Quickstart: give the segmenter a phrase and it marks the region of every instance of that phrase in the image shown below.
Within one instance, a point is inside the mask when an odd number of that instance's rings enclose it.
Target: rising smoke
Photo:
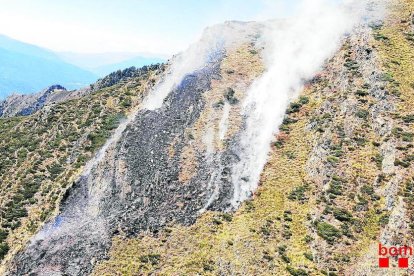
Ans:
[[[233,45],[249,41],[248,38],[243,34],[252,33],[252,30],[247,30],[246,28],[256,28],[259,26],[247,26],[239,22],[226,22],[226,23],[213,26],[206,29],[203,33],[200,40],[190,46],[186,51],[175,56],[171,63],[171,67],[168,74],[156,88],[150,94],[144,102],[144,108],[151,110],[159,109],[162,105],[164,100],[173,89],[181,82],[185,75],[190,74],[206,65],[209,61],[209,55],[224,48],[229,48]]]
[[[253,84],[249,91],[243,107],[243,114],[247,117],[246,128],[241,137],[241,160],[233,169],[232,180],[235,192],[232,202],[233,207],[237,207],[241,201],[246,200],[257,187],[261,173],[266,162],[271,142],[283,120],[285,111],[290,101],[297,97],[302,88],[303,81],[312,78],[322,67],[325,61],[332,56],[340,47],[342,38],[357,25],[368,19],[367,7],[371,5],[366,1],[344,1],[340,4],[325,0],[302,1],[296,17],[280,22],[273,22],[268,24],[268,28],[265,38],[267,46],[265,52],[267,70],[264,75]]]

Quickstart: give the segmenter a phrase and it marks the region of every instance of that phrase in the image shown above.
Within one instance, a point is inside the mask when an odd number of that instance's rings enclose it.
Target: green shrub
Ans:
[[[405,132],[401,134],[402,140],[405,142],[413,142],[414,134],[412,133]]]
[[[330,224],[325,222],[319,222],[317,225],[317,234],[324,239],[330,243],[334,242],[335,241],[342,236],[341,231],[337,229],[337,228]]]
[[[132,101],[130,97],[128,97],[124,99],[121,103],[121,104],[124,108],[128,108],[128,107],[132,106]]]
[[[367,140],[363,137],[354,137],[353,139],[356,143],[358,146],[364,146],[367,142]]]
[[[370,160],[374,161],[378,169],[381,169],[382,167],[382,163],[384,158],[381,154],[377,154]]]
[[[213,104],[214,109],[215,108],[219,108],[223,106],[224,106],[224,101],[222,100],[218,101],[217,103]]]
[[[351,70],[356,70],[360,67],[359,66],[356,61],[352,60],[348,58],[344,64],[344,67],[348,68],[346,69],[353,71]]]
[[[308,243],[309,243],[313,241],[313,238],[311,237],[312,236],[306,235],[304,239],[305,242]]]
[[[291,117],[285,117],[282,124],[285,125],[287,125],[292,124],[297,122],[298,120],[290,118]]]
[[[395,81],[393,77],[390,73],[383,73],[381,76],[381,80],[384,81],[389,82],[393,82]]]
[[[329,193],[337,196],[338,195],[342,195],[342,185],[341,181],[340,181],[333,179],[332,179],[330,183],[329,187],[327,191]]]
[[[335,156],[328,156],[327,159],[328,162],[332,164],[337,164],[339,162],[339,158]]]
[[[358,96],[363,97],[367,96],[368,94],[368,92],[364,90],[357,90],[355,94]]]
[[[305,276],[309,275],[308,272],[303,269],[300,268],[296,269],[292,267],[289,266],[286,268],[289,273],[294,276]]]
[[[343,222],[344,221],[350,221],[352,218],[353,217],[351,213],[348,211],[344,209],[338,208],[334,208],[333,211],[333,216],[338,220]]]
[[[306,252],[304,254],[305,258],[306,258],[311,261],[315,260],[313,258],[313,257],[312,253]]]
[[[368,111],[363,109],[359,109],[356,113],[356,115],[357,117],[362,119],[366,119],[368,118],[369,112]]]
[[[285,221],[290,222],[292,221],[291,213],[287,211],[286,212],[285,210],[284,215],[283,217]]]
[[[268,261],[269,261],[269,262],[274,260],[274,257],[269,254],[268,252],[264,252],[263,258]]]
[[[245,208],[247,212],[250,212],[254,210],[255,209],[254,202],[253,204],[252,200],[246,200],[245,203]]]
[[[53,179],[54,179],[60,174],[64,171],[64,167],[63,167],[59,164],[58,163],[54,163],[54,164],[48,167],[48,170],[52,178]]]
[[[374,190],[372,186],[367,185],[363,185],[361,188],[361,192],[366,194],[368,195],[372,195],[374,194]]]
[[[231,88],[227,88],[225,92],[224,93],[224,97],[228,102],[229,103],[232,105],[237,104],[239,102],[237,98],[235,96],[235,91]]]
[[[233,215],[229,213],[224,213],[221,215],[224,220],[228,222],[231,222],[233,218]]]
[[[403,161],[399,159],[397,159],[394,161],[394,165],[397,166],[401,166],[405,168],[407,168],[411,165],[409,164],[411,163]]]
[[[374,33],[374,39],[380,41],[388,41],[389,39],[388,37],[382,34],[378,33]]]
[[[303,105],[309,103],[309,98],[305,96],[301,96],[297,102],[295,102],[291,103],[287,111],[288,114],[295,113],[299,111]]]
[[[366,83],[361,87],[364,89],[369,89],[371,87],[370,84]]]
[[[291,103],[288,109],[287,113],[289,114],[298,112],[302,106],[300,103]]]
[[[277,140],[274,144],[275,147],[280,149],[281,148],[283,147],[284,141],[282,140]]]
[[[303,185],[298,187],[297,187],[289,194],[288,199],[294,201],[294,200],[302,202],[307,199],[306,198],[305,192],[309,189],[308,188],[306,185]]]
[[[309,102],[309,98],[305,96],[302,96],[300,97],[298,102],[302,105],[308,104]]]
[[[7,243],[0,243],[0,259],[3,259],[6,254],[8,253],[9,249],[9,247]]]
[[[289,263],[291,262],[290,258],[286,255],[286,251],[287,247],[284,245],[278,247],[278,252],[281,257],[281,258],[285,263]]]
[[[9,234],[7,230],[1,229],[0,230],[0,243],[2,243],[7,239],[8,235]]]
[[[159,263],[161,256],[158,254],[147,254],[149,255],[144,255],[139,257],[140,262],[145,263],[152,264],[150,265],[155,265]]]
[[[382,227],[386,226],[389,222],[389,216],[390,218],[389,214],[384,214],[386,215],[382,215],[379,219],[379,223]]]
[[[402,118],[405,123],[414,123],[414,114],[409,115],[405,116]]]

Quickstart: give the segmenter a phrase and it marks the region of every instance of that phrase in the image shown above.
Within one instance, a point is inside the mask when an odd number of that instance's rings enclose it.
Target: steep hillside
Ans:
[[[77,89],[88,85],[98,79],[94,74],[75,66],[65,62],[52,52],[32,45],[20,42],[4,36],[0,35],[0,100],[14,92],[25,93],[32,93],[54,84],[58,83],[69,89]]]
[[[38,273],[38,274],[63,272],[73,275],[91,274],[94,263],[103,259],[111,246],[113,236],[122,233],[132,236],[146,230],[157,231],[173,220],[185,224],[193,224],[202,208],[229,209],[233,188],[229,179],[224,178],[230,167],[237,159],[231,148],[236,146],[235,134],[241,125],[229,127],[231,133],[225,145],[223,139],[217,140],[213,136],[207,147],[203,146],[205,139],[211,139],[204,134],[206,123],[217,128],[225,108],[232,106],[228,114],[229,118],[238,117],[237,112],[241,103],[238,99],[263,70],[255,44],[250,44],[260,26],[259,24],[231,23],[226,26],[223,32],[226,36],[231,32],[237,35],[221,48],[210,48],[218,38],[211,36],[205,51],[207,63],[190,75],[186,75],[181,83],[166,97],[162,108],[154,110],[140,109],[115,131],[115,135],[108,141],[103,149],[87,164],[79,178],[75,180],[71,188],[65,194],[57,217],[36,234],[26,250],[17,254],[10,266],[10,273],[15,274]],[[216,153],[208,148],[215,147],[215,143],[220,143],[221,151]],[[207,180],[216,169],[218,174],[208,185]],[[220,25],[209,32],[216,33]],[[216,190],[221,194],[215,199]],[[212,184],[216,180],[222,184]],[[177,67],[173,63],[171,70]],[[173,74],[170,70],[166,76]]]
[[[387,275],[396,275],[407,270],[397,269],[378,269],[378,243],[400,246],[413,243],[412,225],[413,145],[413,121],[412,104],[414,84],[414,45],[412,41],[414,1],[394,1],[389,8],[390,13],[385,21],[358,28],[346,39],[342,48],[316,77],[309,82],[298,100],[290,105],[266,166],[261,176],[260,187],[251,200],[246,201],[236,213],[207,212],[193,225],[188,227],[171,223],[160,232],[143,234],[136,238],[128,238],[122,235],[114,239],[110,259],[102,262],[95,268],[95,275],[148,274],[172,275],[181,274],[226,275]]]
[[[413,245],[414,177],[414,114],[412,110],[414,90],[414,0],[393,0],[385,1],[387,14],[377,17],[375,4],[358,21],[341,28],[325,28],[333,34],[302,31],[326,25],[322,17],[341,19],[342,13],[306,20],[254,23],[230,22],[207,29],[199,42],[164,66],[154,66],[114,73],[92,85],[88,93],[59,103],[50,103],[28,116],[0,118],[0,150],[1,207],[0,254],[3,258],[1,271],[6,275],[404,275],[410,275],[411,270],[396,268],[397,260],[391,259],[391,269],[378,268],[378,243],[388,246]],[[269,57],[286,67],[274,67]],[[320,43],[335,53],[321,51]]]
[[[0,165],[0,177],[2,186],[0,198],[0,207],[2,211],[1,224],[1,239],[0,254],[2,259],[7,252],[12,254],[21,248],[32,234],[36,232],[45,220],[49,218],[58,210],[59,202],[79,171],[97,150],[102,146],[113,131],[128,113],[136,107],[162,73],[163,67],[153,66],[136,70],[134,78],[122,78],[108,86],[104,86],[82,97],[55,104],[51,103],[33,115],[7,118],[0,119],[0,145],[1,154]]]

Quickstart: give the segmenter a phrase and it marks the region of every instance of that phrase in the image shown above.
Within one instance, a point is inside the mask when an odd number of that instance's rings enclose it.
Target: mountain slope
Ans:
[[[251,201],[247,201],[236,213],[208,212],[190,227],[171,224],[162,231],[131,239],[115,238],[110,259],[97,266],[95,275],[120,273],[173,275],[178,274],[227,275],[390,275],[404,271],[398,268],[378,269],[378,243],[400,246],[413,244],[412,225],[413,146],[412,101],[414,77],[412,73],[414,49],[410,34],[414,31],[413,15],[414,1],[394,1],[390,9],[391,13],[385,22],[372,25],[371,29],[363,28],[355,31],[345,42],[341,50],[329,62],[321,73],[308,83],[299,100],[291,105],[261,177],[260,186]]]
[[[27,93],[31,93],[39,91],[45,87],[58,83],[70,89],[80,88],[88,85],[96,80],[96,76],[94,74],[62,61],[53,53],[47,50],[34,46],[16,41],[10,38],[4,36],[0,36],[0,98],[4,98],[12,92]]]
[[[191,156],[192,147],[187,147],[191,140],[203,138],[194,131],[192,139],[190,128],[198,124],[205,125],[208,114],[219,112],[218,117],[209,119],[216,123],[224,110],[219,102],[224,100],[236,107],[236,99],[261,72],[261,68],[258,55],[253,45],[249,46],[253,32],[245,33],[245,29],[257,30],[260,25],[239,23],[232,23],[227,25],[224,33],[239,33],[224,48],[203,51],[208,61],[201,68],[186,76],[165,100],[163,108],[152,111],[141,109],[115,131],[115,135],[109,140],[92,161],[87,164],[82,173],[65,195],[60,208],[58,217],[53,222],[46,224],[36,236],[33,245],[17,255],[11,266],[11,272],[16,274],[37,273],[41,274],[57,272],[49,265],[54,262],[58,270],[71,274],[87,274],[92,272],[93,263],[105,257],[105,253],[111,246],[112,236],[120,232],[132,235],[148,229],[157,230],[173,219],[185,224],[194,223],[200,209],[205,207],[214,191],[215,187],[206,183],[212,170],[225,170],[224,166],[230,166],[237,158],[231,151],[229,141],[228,146],[223,146],[223,152],[212,155],[206,155],[201,148]],[[230,207],[232,186],[228,180],[223,179],[223,197],[214,201],[210,208],[224,209]],[[228,62],[243,63],[241,70],[224,77],[219,65]],[[238,55],[233,51],[231,56],[237,60],[225,58],[225,50],[244,42],[246,44]],[[199,159],[199,166],[205,170],[195,170],[191,167],[198,164],[182,164],[186,154],[189,162]],[[187,199],[185,208],[176,208],[182,203],[182,197],[185,193]],[[228,93],[229,85],[238,91],[234,94]],[[214,45],[217,38],[212,37],[210,43]],[[51,248],[61,248],[53,254]],[[212,97],[207,103],[205,96]],[[158,185],[154,187],[154,178]],[[211,31],[216,32],[221,26]],[[187,170],[193,171],[191,176]]]
[[[0,118],[1,136],[0,180],[3,187],[0,192],[0,208],[2,212],[0,254],[2,258],[9,252],[13,254],[24,246],[30,237],[42,224],[45,220],[50,218],[57,209],[60,201],[80,169],[103,144],[124,117],[139,103],[162,72],[162,67],[154,66],[136,70],[134,78],[126,77],[120,79],[109,87],[105,86],[83,96],[55,104],[51,102],[35,113],[29,116]]]
[[[361,21],[350,32],[345,28],[340,45],[328,59],[318,51],[322,42],[325,49],[333,39],[320,30],[304,34],[304,27],[326,25],[324,20],[314,17],[307,21],[254,23],[230,22],[207,29],[200,41],[172,60],[170,64],[114,73],[95,84],[85,96],[56,104],[51,103],[30,116],[2,118],[0,138],[3,157],[0,164],[2,186],[0,202],[2,220],[0,252],[3,257],[2,268],[6,275],[221,275],[393,275],[407,271],[395,268],[378,269],[378,243],[400,246],[413,244],[414,122],[412,109],[414,88],[414,43],[414,2],[410,0],[389,1],[389,13],[383,20]],[[277,63],[282,68],[269,66],[268,51],[273,48]],[[305,66],[310,59],[313,65],[325,60],[318,73]],[[266,37],[270,28],[276,38],[274,46]],[[272,128],[270,143],[261,133],[268,134],[267,123]],[[328,14],[338,20],[342,14]],[[308,56],[312,49],[319,55]],[[267,162],[261,167],[263,154]],[[258,171],[260,181],[254,182]]]
[[[0,101],[0,117],[28,116],[34,113],[46,106],[79,98],[91,93],[98,91],[104,88],[110,87],[133,78],[140,78],[144,72],[158,66],[159,65],[152,65],[150,66],[144,66],[138,69],[134,67],[127,68],[123,70],[119,70],[108,75],[99,80],[95,83],[86,88],[70,91],[68,91],[63,87],[59,85],[54,85],[37,93],[27,95],[15,94],[7,97],[4,101]]]

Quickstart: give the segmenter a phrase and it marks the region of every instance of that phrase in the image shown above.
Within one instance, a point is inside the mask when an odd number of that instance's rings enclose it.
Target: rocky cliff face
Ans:
[[[56,197],[55,210],[41,220],[35,216],[35,208],[28,207],[28,219],[22,219],[23,226],[9,228],[4,242],[20,241],[20,246],[12,247],[3,264],[7,275],[175,275],[179,274],[222,275],[376,275],[385,271],[377,268],[377,247],[379,242],[388,245],[412,244],[413,174],[413,115],[412,110],[414,45],[412,41],[414,3],[409,0],[389,2],[387,16],[382,19],[360,24],[344,37],[340,48],[311,79],[305,80],[300,96],[292,99],[272,143],[265,167],[261,170],[259,188],[249,190],[251,179],[247,172],[234,182],[235,169],[242,160],[246,150],[242,141],[249,123],[245,104],[252,90],[267,72],[266,42],[263,38],[268,29],[266,24],[232,22],[208,30],[201,41],[182,55],[175,57],[167,67],[157,67],[138,75],[129,75],[125,82],[114,85],[110,80],[98,84],[87,100],[92,103],[105,94],[105,106],[100,113],[124,111],[127,115],[113,125],[101,143],[91,149],[70,177],[65,177],[65,171],[72,171],[68,164],[57,175],[55,193],[48,194],[40,188],[34,193],[37,200]],[[86,128],[92,143],[97,136],[94,126],[105,123],[99,118]],[[31,122],[29,117],[26,122],[3,121],[13,131]],[[4,200],[4,210],[16,212],[23,206]],[[17,235],[29,227],[34,224],[31,239]],[[246,201],[240,203],[240,191],[251,192]],[[73,155],[79,155],[79,147],[65,150]],[[43,174],[34,169],[27,175],[36,177]],[[44,207],[38,201],[29,206]],[[51,142],[58,138],[45,135]],[[396,270],[390,269],[384,272],[392,274]],[[86,143],[80,138],[76,143]]]

